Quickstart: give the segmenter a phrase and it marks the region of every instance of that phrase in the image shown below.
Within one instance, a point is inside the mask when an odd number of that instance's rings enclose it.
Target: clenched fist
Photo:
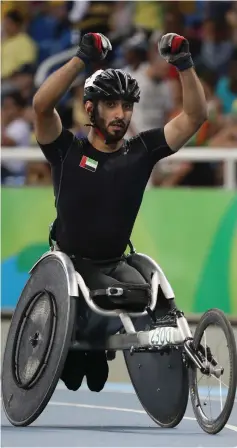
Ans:
[[[162,36],[158,44],[158,48],[159,52],[164,59],[169,63],[173,65],[180,71],[185,70],[194,66],[190,51],[189,50],[189,43],[186,38],[175,33],[169,33]]]
[[[112,46],[108,38],[102,34],[98,33],[88,33],[83,36],[79,45],[78,52],[77,50],[76,56],[80,58],[84,62],[94,61],[94,62],[102,60],[107,56],[108,51],[112,50]]]

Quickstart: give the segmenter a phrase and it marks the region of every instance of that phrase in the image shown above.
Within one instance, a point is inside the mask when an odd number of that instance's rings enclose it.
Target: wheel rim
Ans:
[[[215,324],[208,325],[204,331],[196,346],[201,345],[201,351],[205,365],[211,359],[209,349],[211,350],[211,354],[217,363],[217,364],[214,368],[216,373],[210,373],[209,375],[203,374],[196,368],[196,380],[195,378],[196,388],[195,405],[205,423],[211,423],[217,420],[224,410],[228,395],[231,381],[231,358],[230,349],[225,333],[218,323]],[[218,330],[218,337],[213,338],[213,334],[217,328]]]
[[[54,339],[56,326],[56,307],[55,300],[52,294],[45,290],[35,295],[26,309],[18,326],[17,337],[14,345],[12,363],[15,380],[20,388],[27,389],[31,388],[40,378],[47,364],[48,359]]]

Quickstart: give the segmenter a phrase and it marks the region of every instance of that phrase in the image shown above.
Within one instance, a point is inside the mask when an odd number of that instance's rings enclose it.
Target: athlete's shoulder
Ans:
[[[61,132],[59,136],[55,140],[50,143],[44,145],[40,144],[39,145],[46,158],[52,165],[61,164],[64,160],[67,155],[71,152],[72,148],[85,147],[88,141],[87,139],[83,137],[64,127],[63,127]]]
[[[146,150],[147,154],[152,156],[153,159],[157,161],[163,158],[173,154],[172,150],[167,144],[164,132],[164,128],[154,128],[140,133],[130,139],[128,144],[133,148],[137,147],[142,149],[140,150]]]
[[[142,133],[140,133],[136,135],[127,139],[126,142],[126,146],[133,149],[137,149],[137,151],[142,151],[147,150],[146,146],[142,138]]]
[[[168,146],[165,137],[164,132],[164,128],[154,128],[141,132],[131,139],[130,139],[132,144],[133,141],[135,145],[138,141],[141,141],[148,152],[153,150],[155,146],[155,148],[157,148],[161,146]]]
[[[86,138],[83,134],[75,132],[71,129],[68,129],[64,127],[62,129],[61,135],[58,137],[57,142],[62,141],[72,144],[74,142],[78,144],[83,146],[87,144],[89,144],[87,137]]]

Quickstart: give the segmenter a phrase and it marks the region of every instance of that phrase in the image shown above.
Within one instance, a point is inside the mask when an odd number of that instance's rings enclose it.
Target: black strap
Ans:
[[[131,241],[129,239],[128,244],[128,245],[130,249],[130,254],[132,254],[136,253],[136,250],[133,245]]]
[[[108,287],[107,289],[103,289],[91,290],[90,293],[91,298],[95,297],[96,296],[105,296],[103,295],[112,296],[122,296],[124,292],[124,290],[123,288],[113,287]]]
[[[142,284],[138,285],[121,283],[122,284],[112,286],[105,289],[102,289],[90,290],[90,297],[92,298],[98,296],[107,296],[112,298],[112,299],[117,297],[138,300],[146,298],[150,299],[151,297],[151,289],[149,284]]]

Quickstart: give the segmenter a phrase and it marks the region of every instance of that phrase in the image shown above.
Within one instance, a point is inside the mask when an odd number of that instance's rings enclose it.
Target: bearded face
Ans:
[[[127,101],[121,100],[106,100],[104,101],[100,100],[97,105],[93,106],[93,123],[99,130],[103,135],[107,143],[115,143],[122,139],[126,133],[130,123],[133,111],[133,103]]]

